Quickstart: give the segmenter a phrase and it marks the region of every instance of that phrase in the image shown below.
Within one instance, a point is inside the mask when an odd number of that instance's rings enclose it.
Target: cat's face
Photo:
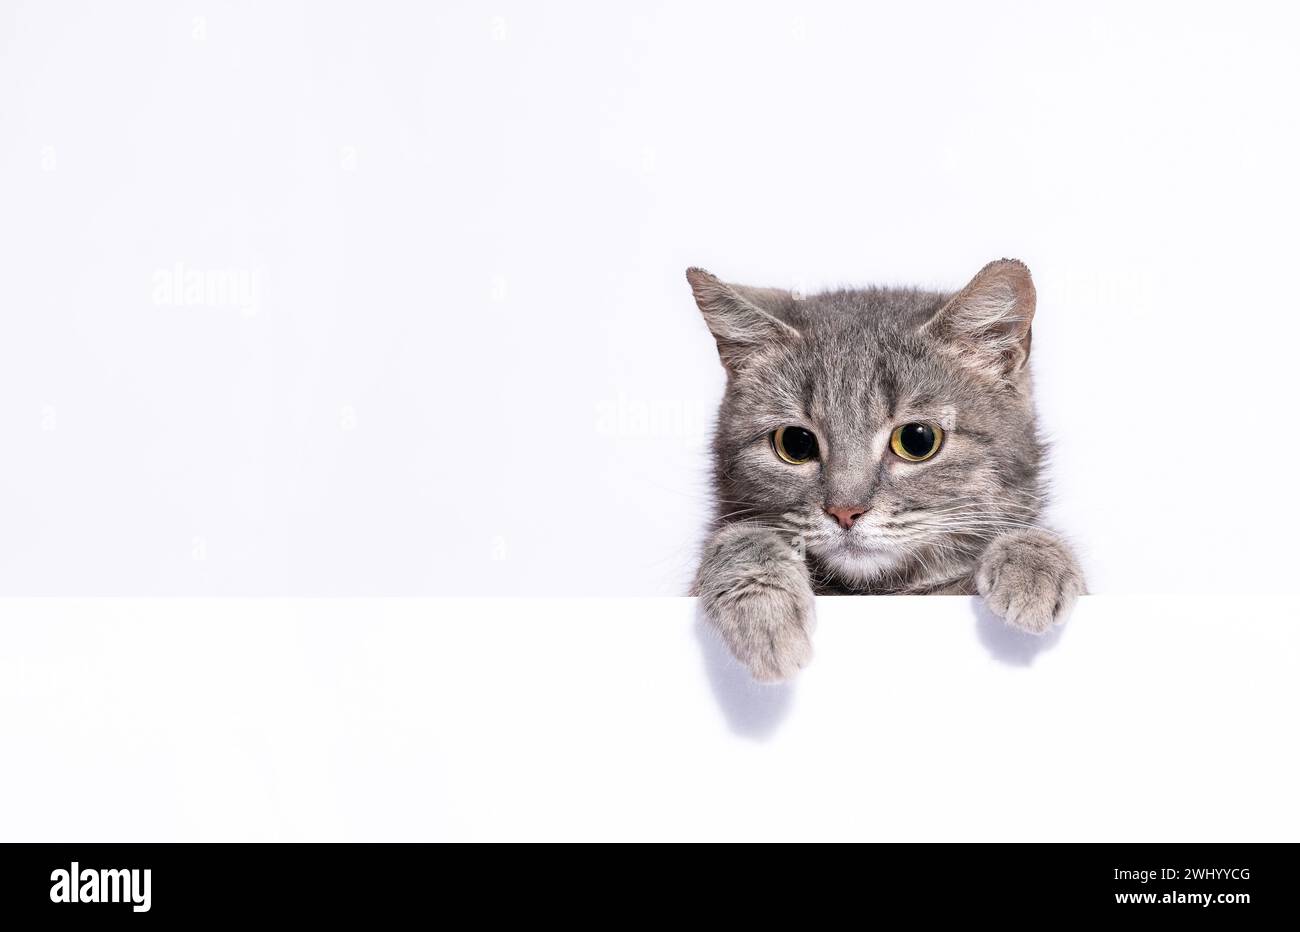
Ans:
[[[945,567],[977,552],[978,543],[1031,520],[1038,510],[1038,471],[1040,456],[1025,368],[1034,291],[1022,264],[993,263],[956,297],[913,291],[840,291],[796,300],[787,293],[725,285],[695,270],[690,277],[729,374],[715,442],[720,517],[748,521],[785,529],[822,570],[851,585]]]

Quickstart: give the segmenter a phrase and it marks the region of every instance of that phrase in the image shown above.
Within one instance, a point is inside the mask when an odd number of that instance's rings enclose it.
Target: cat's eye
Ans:
[[[902,425],[893,431],[890,442],[891,448],[896,455],[910,462],[920,462],[935,456],[943,442],[943,430],[938,426],[925,423],[914,422]]]
[[[815,435],[806,429],[794,426],[778,428],[772,435],[772,445],[778,456],[787,463],[794,465],[800,465],[815,459],[818,454],[818,443]]]

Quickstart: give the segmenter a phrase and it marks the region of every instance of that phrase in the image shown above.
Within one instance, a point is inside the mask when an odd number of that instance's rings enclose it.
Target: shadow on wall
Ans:
[[[737,735],[763,742],[775,733],[793,705],[796,683],[764,684],[755,682],[747,670],[733,658],[722,640],[707,622],[697,602],[695,629],[712,691],[731,731]],[[972,597],[970,601],[975,618],[975,630],[980,643],[995,661],[1011,666],[1027,667],[1033,664],[1038,655],[1055,647],[1062,635],[1063,626],[1057,626],[1044,635],[1033,635],[1013,628],[988,610],[982,598]],[[863,597],[864,604],[870,597]]]
[[[707,622],[697,602],[695,628],[711,688],[732,732],[738,735],[761,741],[771,736],[788,714],[793,702],[795,683],[763,684],[755,682],[747,669],[734,659],[720,637]]]
[[[1011,627],[987,608],[982,598],[972,597],[971,602],[976,622],[976,632],[980,642],[995,660],[1011,666],[1030,666],[1039,654],[1052,649],[1060,640],[1064,626],[1059,624],[1043,635],[1031,634]]]

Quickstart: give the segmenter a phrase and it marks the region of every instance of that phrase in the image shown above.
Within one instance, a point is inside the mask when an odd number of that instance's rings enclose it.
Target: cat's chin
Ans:
[[[852,542],[835,547],[816,551],[815,556],[840,579],[855,584],[866,584],[897,571],[904,564],[906,555],[902,551]]]

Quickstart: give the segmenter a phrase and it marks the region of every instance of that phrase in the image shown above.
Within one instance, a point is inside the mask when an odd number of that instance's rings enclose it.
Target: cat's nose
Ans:
[[[841,527],[846,529],[851,528],[854,522],[866,512],[865,506],[841,506],[839,507],[826,507],[825,512],[837,520]]]

